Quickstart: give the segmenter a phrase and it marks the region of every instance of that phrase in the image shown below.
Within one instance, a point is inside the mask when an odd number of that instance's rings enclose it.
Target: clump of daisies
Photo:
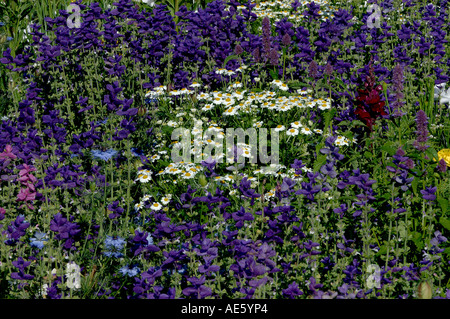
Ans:
[[[274,80],[270,83],[272,84],[270,85],[276,89],[278,89],[284,91],[288,91],[289,89],[287,85],[281,81],[279,80]]]
[[[135,182],[139,180],[142,183],[146,183],[152,180],[152,173],[151,171],[147,169],[143,169],[138,171],[138,176]]]

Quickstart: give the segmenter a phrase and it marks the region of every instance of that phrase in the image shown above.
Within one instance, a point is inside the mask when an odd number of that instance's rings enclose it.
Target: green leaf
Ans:
[[[449,247],[445,248],[445,250],[443,252],[443,254],[450,255],[450,247]]]
[[[450,219],[444,218],[445,217],[440,217],[439,222],[445,229],[450,230]]]
[[[274,80],[278,80],[278,73],[273,70],[269,70],[270,75],[271,75]]]
[[[376,256],[385,255],[387,251],[387,249],[386,244],[385,244],[381,245],[381,246],[379,250],[376,254]]]
[[[434,158],[435,160],[436,158],[436,162],[437,161],[439,157],[436,150],[432,147],[430,147],[425,150],[425,154],[429,157],[432,162]]]
[[[317,159],[314,165],[314,172],[320,171],[319,170],[322,166],[326,164],[327,155],[325,154],[321,154],[317,156]]]
[[[424,246],[424,244],[421,233],[417,232],[418,231],[414,231],[410,234],[412,235],[412,239],[415,244],[420,251]]]
[[[367,151],[365,151],[364,154],[365,157],[369,159],[372,159],[373,155],[373,154]]]
[[[447,199],[443,198],[440,198],[436,200],[438,201],[440,205],[442,210],[442,214],[446,214],[447,210],[448,210],[449,202]]]
[[[340,126],[349,125],[350,122],[345,120],[340,122],[336,125]]]
[[[287,81],[287,84],[290,89],[300,89],[302,86],[302,82],[301,82],[297,80],[289,80],[291,81]]]
[[[162,126],[161,128],[162,132],[166,134],[171,135],[174,129],[173,127],[167,126]]]
[[[325,143],[323,140],[321,143],[317,144],[315,150],[317,155],[318,154],[322,154],[318,152],[320,152],[320,149],[324,148],[325,144]]]
[[[357,120],[352,120],[351,124],[349,125],[352,127],[359,125],[362,126],[366,126],[366,124],[361,121]]]
[[[325,115],[324,123],[324,127],[327,128],[330,124],[331,121],[335,114],[337,110],[333,108],[329,110]]]
[[[395,154],[396,153],[396,149],[394,145],[394,142],[390,141],[387,141],[381,148],[381,150],[385,151],[387,153],[391,156]]]
[[[223,64],[223,68],[225,68],[226,64],[231,60],[235,59],[239,59],[239,56],[237,55],[231,55],[227,57],[226,57]]]
[[[418,191],[417,186],[418,188],[419,179],[416,177],[415,177],[412,182],[411,184],[413,191],[416,196],[418,196]]]

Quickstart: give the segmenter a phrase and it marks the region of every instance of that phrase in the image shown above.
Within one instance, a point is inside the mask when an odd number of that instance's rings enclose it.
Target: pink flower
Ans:
[[[33,171],[36,171],[36,168],[33,167],[26,164],[23,164],[23,168],[24,167],[21,171],[20,169],[19,175],[22,176],[27,174]]]
[[[22,175],[20,178],[16,179],[23,184],[25,185],[29,182],[33,183],[37,182],[36,176],[35,178],[32,174],[24,174],[26,175]]]
[[[18,157],[12,153],[12,146],[10,145],[6,145],[5,150],[4,152],[0,153],[0,159],[7,159],[7,158],[11,159],[15,159]]]
[[[32,190],[31,189],[27,187],[28,188],[22,188],[17,196],[17,200],[20,201],[31,201],[35,199],[35,197],[36,193],[32,192]]]

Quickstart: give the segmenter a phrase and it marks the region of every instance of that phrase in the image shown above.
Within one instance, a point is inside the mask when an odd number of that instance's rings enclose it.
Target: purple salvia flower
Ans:
[[[273,49],[271,49],[269,55],[269,60],[271,65],[274,66],[278,65],[278,54],[277,50]]]
[[[262,25],[262,34],[263,50],[267,61],[270,52],[271,46],[270,36],[271,32],[271,27],[270,20],[267,16],[263,18]]]
[[[443,173],[447,171],[447,165],[444,159],[442,158],[438,163],[437,169],[438,171]]]
[[[427,117],[424,111],[423,110],[419,110],[416,114],[416,125],[417,129],[416,133],[417,137],[413,144],[416,149],[420,151],[425,151],[429,146],[425,144],[428,140],[428,131],[427,126],[428,122]]]
[[[400,101],[404,98],[403,89],[403,78],[404,80],[403,73],[403,69],[401,65],[397,64],[394,69],[393,72],[393,82],[395,94],[395,100],[392,105],[394,112],[392,115],[394,117],[400,117],[406,114],[406,113],[400,111],[400,109],[404,102]]]
[[[252,56],[254,57],[256,63],[259,63],[261,59],[260,52],[259,48],[255,48],[252,52]]]
[[[324,69],[324,74],[328,75],[327,83],[329,86],[330,79],[332,75],[334,70],[333,67],[329,61],[328,61]]]
[[[239,44],[237,44],[235,48],[234,53],[237,55],[241,55],[244,51],[241,45]]]
[[[308,70],[309,77],[310,77],[314,79],[316,78],[318,71],[318,67],[317,63],[313,60],[309,63]]]
[[[289,34],[287,33],[286,32],[282,38],[282,42],[283,46],[289,46],[291,42],[291,38]]]

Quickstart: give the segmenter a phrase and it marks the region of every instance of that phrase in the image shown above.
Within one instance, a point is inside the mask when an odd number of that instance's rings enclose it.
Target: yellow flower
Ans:
[[[439,159],[438,160],[439,162],[443,158],[449,168],[450,166],[450,149],[443,149],[439,151],[438,154]],[[433,158],[434,162],[435,161],[437,160]]]

